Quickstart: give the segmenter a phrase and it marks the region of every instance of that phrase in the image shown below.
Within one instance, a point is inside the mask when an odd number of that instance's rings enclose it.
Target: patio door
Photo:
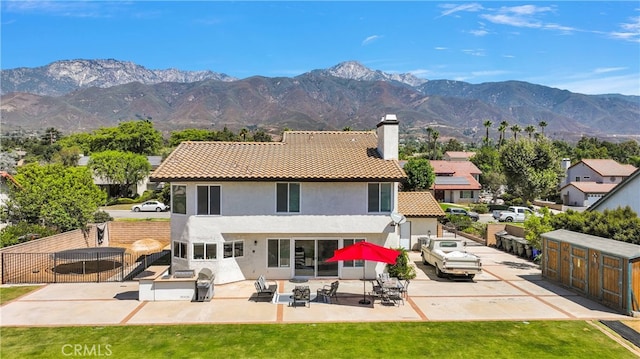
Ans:
[[[338,239],[296,239],[294,242],[294,276],[299,277],[338,277],[338,262],[331,262],[325,263],[325,260],[333,256],[335,250],[338,249]]]

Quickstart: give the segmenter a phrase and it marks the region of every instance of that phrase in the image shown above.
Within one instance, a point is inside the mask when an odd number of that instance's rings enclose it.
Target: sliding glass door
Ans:
[[[325,262],[325,260],[333,256],[335,250],[338,249],[338,239],[296,239],[294,242],[294,276],[299,277],[338,277],[338,262]]]

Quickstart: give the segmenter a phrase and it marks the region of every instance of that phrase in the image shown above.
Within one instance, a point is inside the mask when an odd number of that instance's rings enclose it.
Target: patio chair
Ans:
[[[257,291],[257,297],[267,297],[272,299],[277,290],[277,283],[272,284],[268,284],[267,281],[263,275],[260,275],[254,284]]]
[[[402,288],[400,288],[400,292],[403,297],[403,298],[407,298],[408,292],[408,287],[410,283],[410,280],[405,280],[405,282],[403,284]]]
[[[390,289],[386,291],[385,295],[388,302],[392,303],[395,305],[399,305],[398,302],[402,302],[403,306],[404,304],[404,300],[402,295],[400,289]],[[383,299],[385,299],[384,296]]]
[[[335,281],[328,285],[324,285],[323,288],[317,290],[317,299],[319,302],[321,298],[323,302],[327,302],[332,305],[332,301],[331,298],[335,298],[336,302],[338,301],[337,296],[337,292],[339,284],[339,281]]]
[[[297,307],[298,303],[302,303],[305,307],[307,304],[310,308],[310,291],[309,287],[305,286],[306,287],[298,287],[294,288],[293,293],[293,302],[291,302],[291,306],[296,307]]]

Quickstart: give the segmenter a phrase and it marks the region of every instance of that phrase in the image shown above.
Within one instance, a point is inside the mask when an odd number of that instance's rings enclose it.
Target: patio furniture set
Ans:
[[[399,305],[401,302],[404,306],[404,300],[407,296],[407,292],[410,281],[408,280],[403,281],[394,277],[389,277],[389,273],[381,273],[375,281],[372,281],[373,290],[370,294],[374,301],[379,299],[381,304],[386,305]]]

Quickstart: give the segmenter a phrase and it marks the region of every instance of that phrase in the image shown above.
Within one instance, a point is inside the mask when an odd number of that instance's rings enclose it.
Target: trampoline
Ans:
[[[91,248],[81,248],[68,250],[57,252],[53,254],[54,264],[52,271],[57,274],[74,274],[81,275],[94,274],[106,271],[110,271],[122,267],[124,263],[125,248],[111,247],[93,247]]]

